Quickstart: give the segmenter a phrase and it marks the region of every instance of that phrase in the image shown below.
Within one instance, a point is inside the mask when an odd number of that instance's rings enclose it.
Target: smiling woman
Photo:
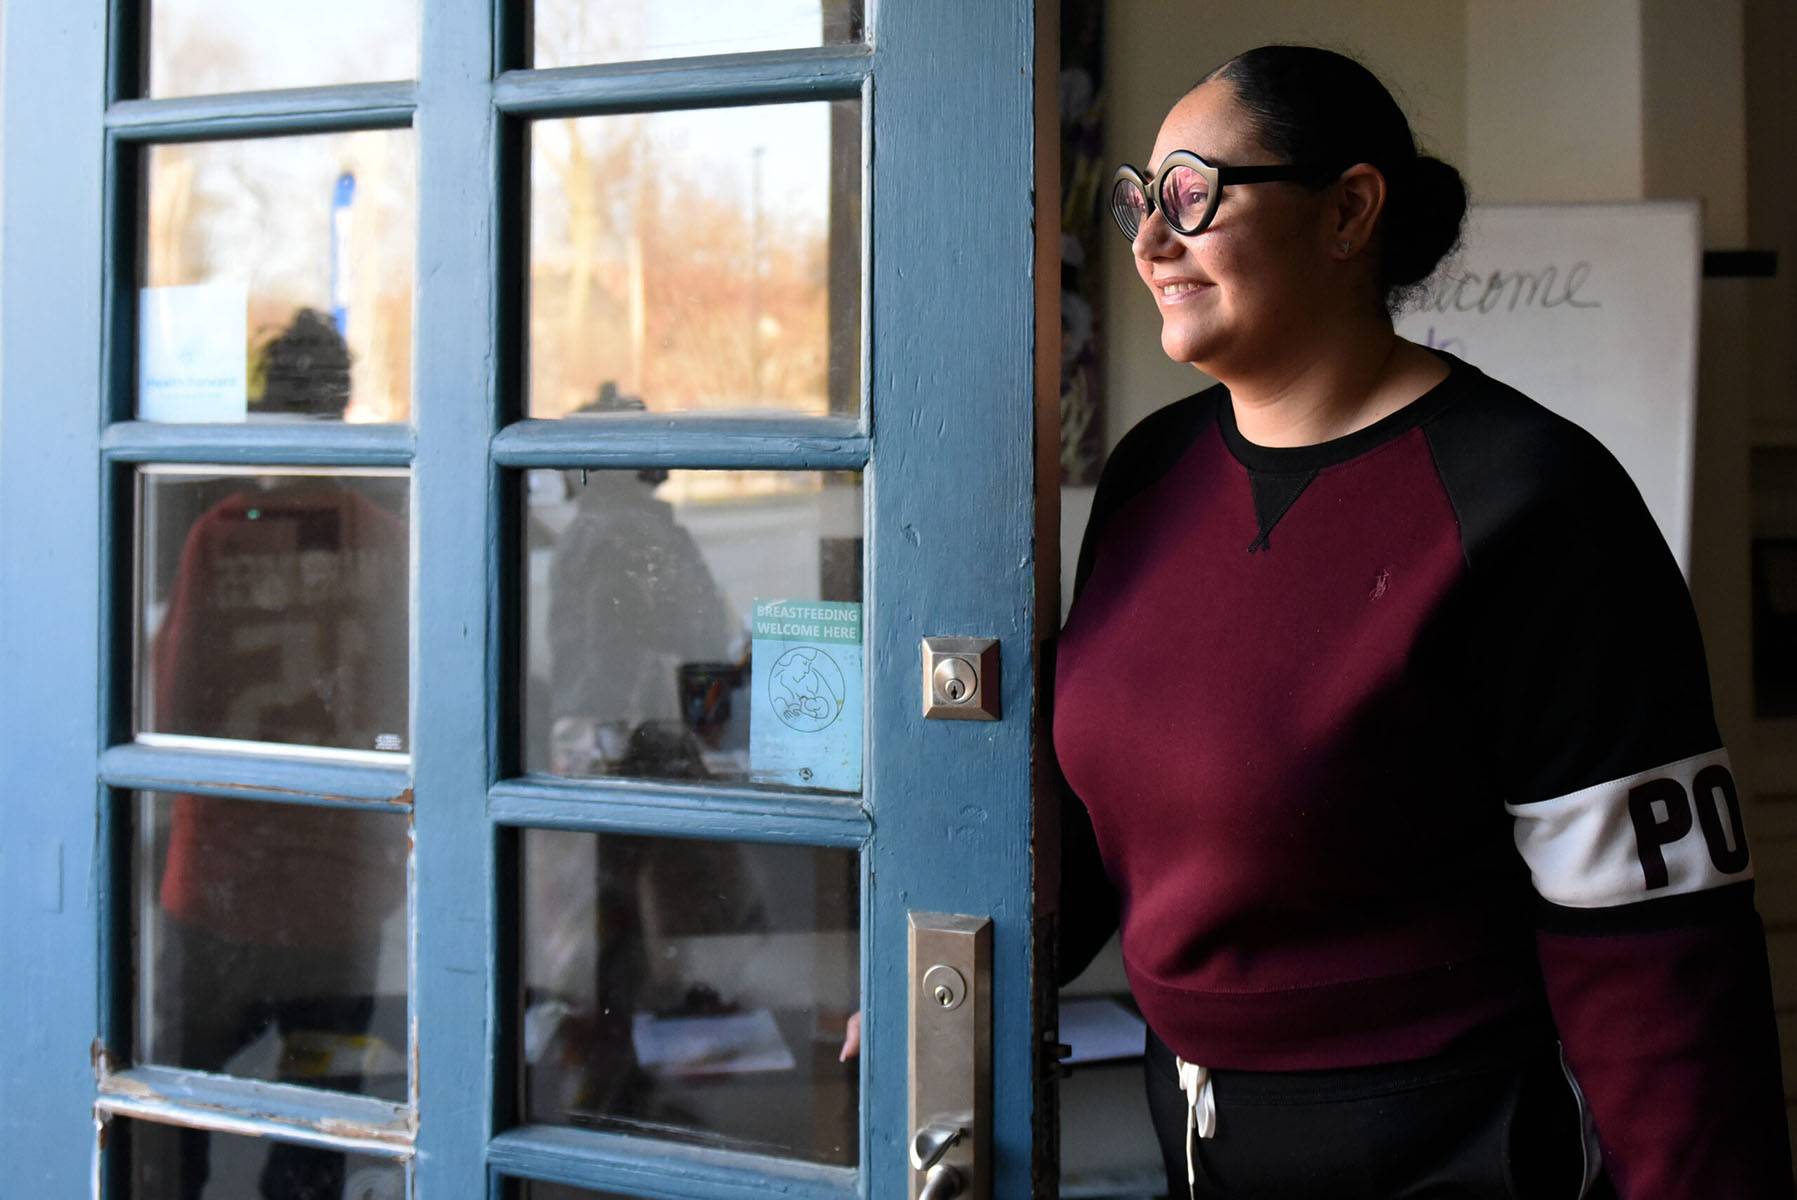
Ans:
[[[1396,337],[1390,313],[1456,242],[1467,199],[1457,172],[1416,150],[1407,120],[1372,73],[1341,54],[1272,45],[1231,58],[1179,101],[1162,124],[1146,169],[1118,171],[1112,205],[1162,319],[1162,349],[1222,382],[1153,414],[1122,440],[1100,480],[1056,662],[1054,743],[1066,779],[1063,967],[1076,973],[1117,926],[1125,969],[1148,1026],[1147,1089],[1173,1195],[1374,1198],[1417,1195],[1652,1198],[1790,1196],[1789,1159],[1765,954],[1734,781],[1712,716],[1704,657],[1684,580],[1627,475],[1592,437],[1464,362]]]

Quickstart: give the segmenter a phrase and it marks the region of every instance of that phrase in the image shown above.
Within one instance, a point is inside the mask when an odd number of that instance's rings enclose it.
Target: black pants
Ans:
[[[1150,1031],[1146,1053],[1147,1094],[1167,1173],[1169,1198],[1244,1200],[1577,1200],[1583,1188],[1585,1155],[1581,1109],[1550,1034],[1534,1033],[1416,1062],[1317,1072],[1212,1072],[1218,1121],[1213,1139],[1193,1138],[1194,1183],[1188,1193],[1186,1169],[1187,1103],[1178,1081],[1174,1054]],[[1614,1197],[1601,1178],[1584,1196],[1588,1200]]]

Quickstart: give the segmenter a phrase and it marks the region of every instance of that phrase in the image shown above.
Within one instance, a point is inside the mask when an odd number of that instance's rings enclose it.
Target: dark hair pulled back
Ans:
[[[1451,165],[1417,151],[1408,120],[1384,85],[1367,67],[1345,55],[1319,47],[1271,44],[1236,55],[1209,73],[1203,82],[1219,79],[1233,87],[1239,103],[1253,117],[1260,142],[1282,160],[1338,172],[1363,161],[1377,168],[1386,179],[1387,197],[1381,220],[1379,284],[1388,309],[1395,311],[1458,243],[1468,198],[1461,176]]]

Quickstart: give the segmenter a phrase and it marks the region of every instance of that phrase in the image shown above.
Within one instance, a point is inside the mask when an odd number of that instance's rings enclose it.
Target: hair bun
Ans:
[[[1387,289],[1401,289],[1426,279],[1459,242],[1467,204],[1467,193],[1463,179],[1454,167],[1430,155],[1417,155],[1402,171],[1388,173],[1388,198],[1384,225],[1386,238],[1381,259],[1383,282]]]
[[[1203,77],[1228,82],[1265,150],[1289,162],[1348,165],[1367,162],[1385,174],[1387,189],[1377,284],[1389,310],[1395,311],[1413,285],[1427,278],[1458,240],[1467,202],[1465,185],[1453,167],[1432,157],[1418,155],[1408,120],[1388,90],[1368,68],[1344,54],[1314,46],[1267,45],[1239,53]]]

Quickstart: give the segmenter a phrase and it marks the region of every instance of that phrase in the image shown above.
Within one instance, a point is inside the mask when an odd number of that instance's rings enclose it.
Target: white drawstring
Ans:
[[[1215,1137],[1217,1120],[1214,1091],[1210,1069],[1175,1056],[1179,1082],[1187,1100],[1188,1116],[1186,1134],[1186,1166],[1189,1192],[1195,1197],[1194,1137],[1209,1139]]]

